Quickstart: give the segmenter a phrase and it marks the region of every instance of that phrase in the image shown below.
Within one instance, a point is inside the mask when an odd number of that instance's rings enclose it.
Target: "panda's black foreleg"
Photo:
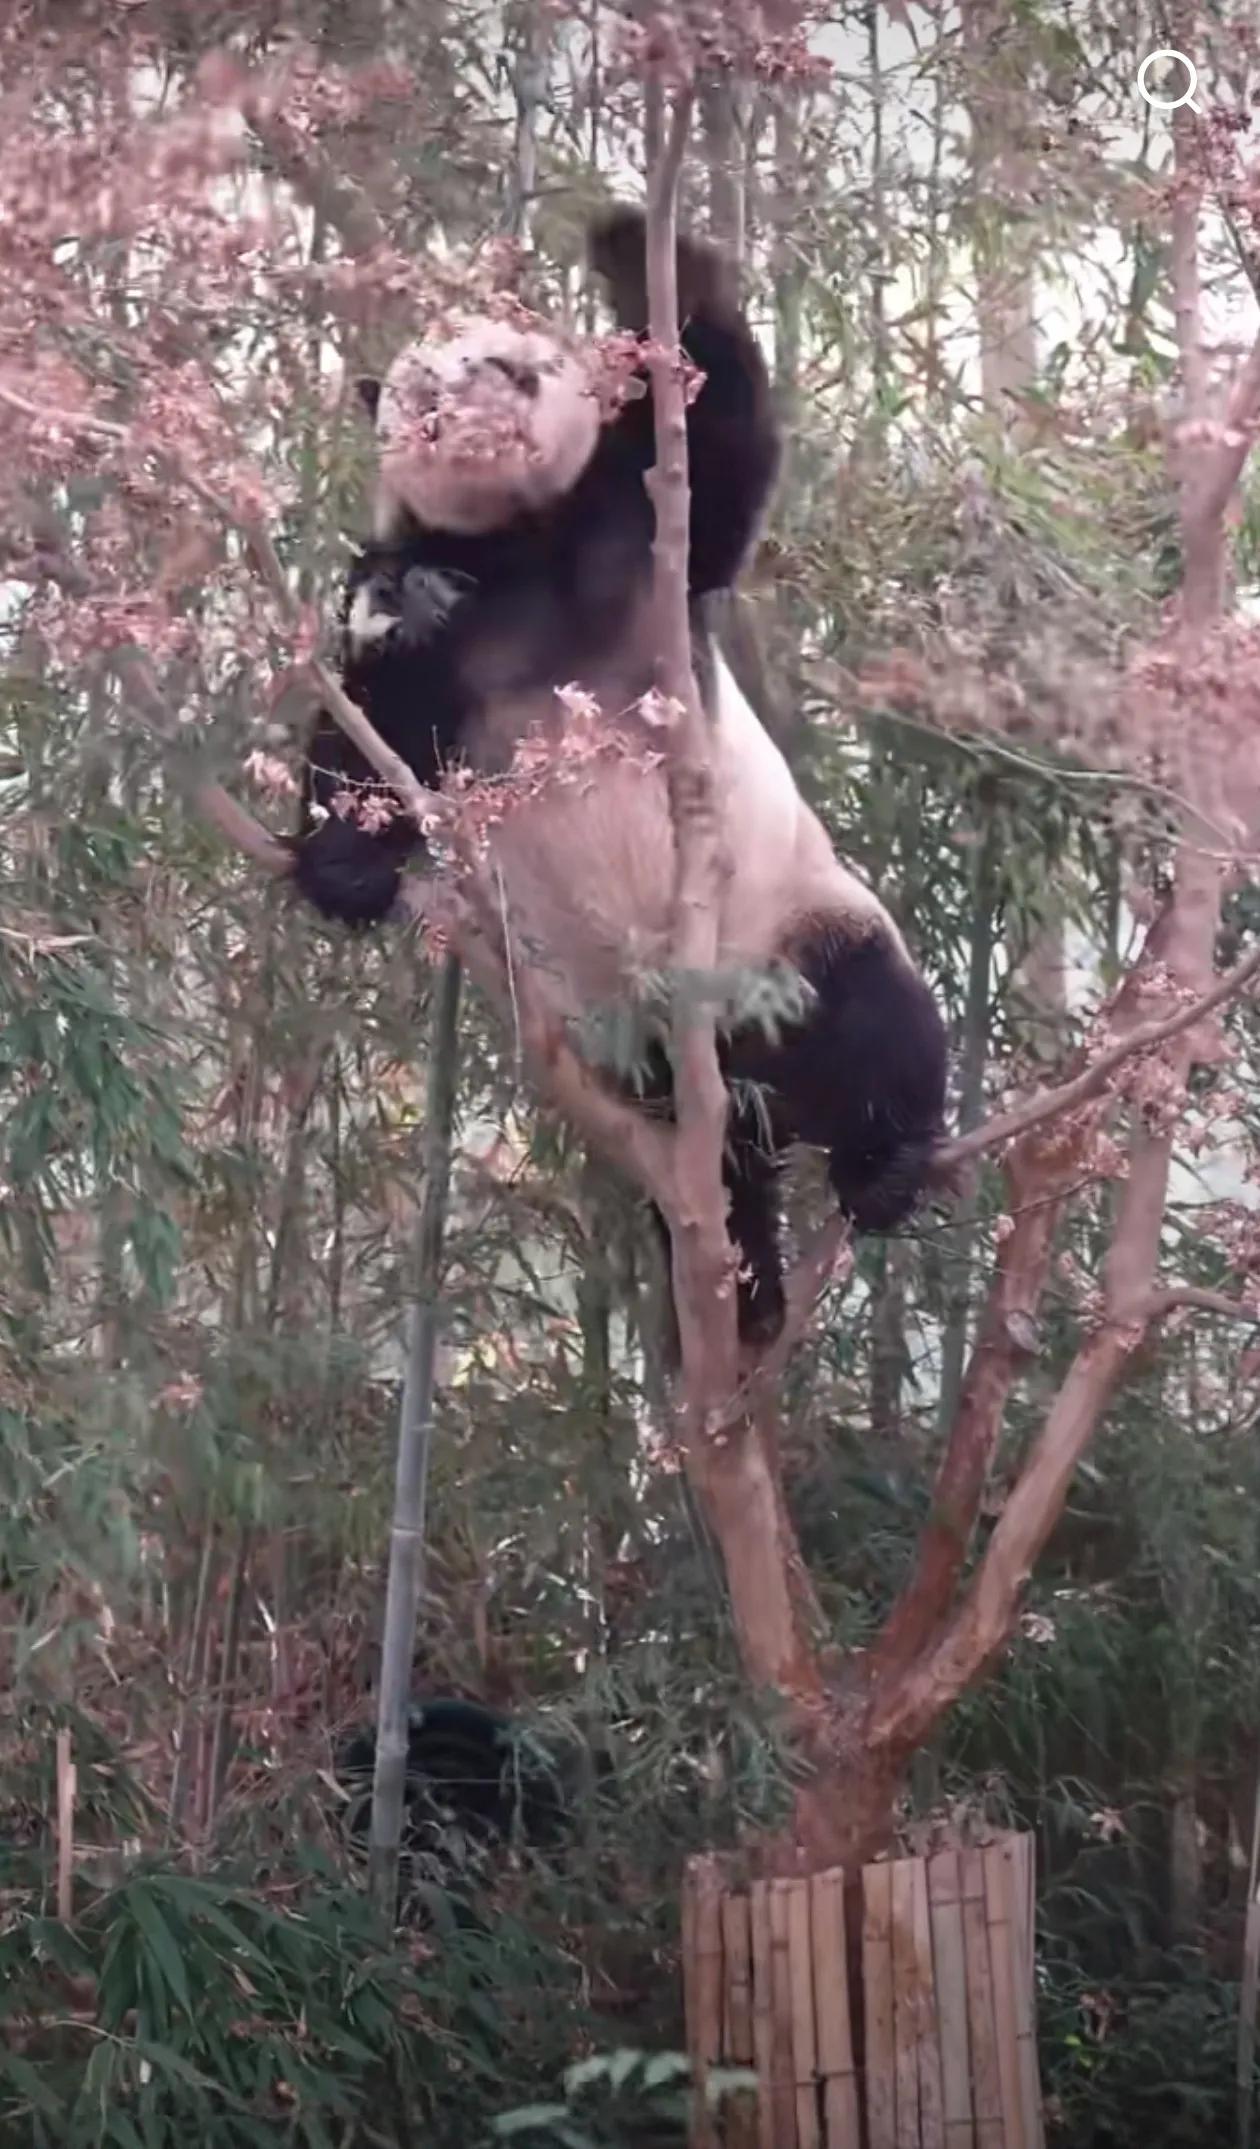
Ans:
[[[397,897],[402,871],[422,840],[413,820],[400,812],[387,814],[382,825],[372,827],[337,809],[343,801],[382,797],[383,788],[369,765],[326,712],[321,712],[307,749],[297,833],[290,840],[294,855],[294,881],[299,894],[325,917],[358,928],[378,923],[388,915]]]

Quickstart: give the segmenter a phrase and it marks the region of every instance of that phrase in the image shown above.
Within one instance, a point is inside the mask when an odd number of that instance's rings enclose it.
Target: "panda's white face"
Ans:
[[[400,510],[427,526],[475,536],[498,528],[521,512],[541,509],[571,490],[595,451],[601,421],[599,404],[585,356],[551,333],[483,319],[449,334],[410,345],[393,362],[381,388],[376,414],[379,465],[375,534],[386,542],[396,534]]]

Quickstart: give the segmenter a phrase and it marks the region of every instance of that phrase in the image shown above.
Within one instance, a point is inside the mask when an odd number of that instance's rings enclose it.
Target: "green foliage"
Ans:
[[[690,2061],[686,2055],[667,2052],[652,2054],[626,2048],[594,2054],[565,2071],[563,2102],[521,2106],[496,2118],[492,2129],[495,2140],[522,2143],[528,2149],[640,2149],[686,2144],[692,2096]],[[708,2107],[716,2112],[729,2097],[756,2090],[756,2075],[740,2069],[714,2069],[705,2077]]]
[[[0,2144],[42,2149],[158,2149],[183,2135],[221,2149],[292,2143],[306,2149],[467,2144],[481,2115],[503,2101],[508,2055],[529,2053],[541,2069],[551,2062],[565,2017],[556,1982],[557,1965],[505,1920],[492,1941],[448,1922],[433,1945],[398,1946],[377,1922],[366,1898],[325,1869],[267,1892],[254,1877],[149,1865],[87,1904],[71,1930],[36,1912],[10,1921],[0,1940]]]
[[[1237,1984],[1210,1975],[1199,1958],[1161,1962],[1156,1973],[1132,1978],[1101,1992],[1079,1964],[1052,1960],[1043,1970],[1039,2028],[1042,2075],[1052,2120],[1051,2140],[1077,2149],[1118,2149],[1118,2145],[1145,2140],[1164,2149],[1192,2149],[1232,2139],[1236,2109]]]

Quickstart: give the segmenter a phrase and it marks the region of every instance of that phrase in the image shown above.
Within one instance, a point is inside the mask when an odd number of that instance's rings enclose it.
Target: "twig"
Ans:
[[[74,1821],[77,1776],[72,1756],[71,1731],[63,1727],[56,1733],[56,1778],[58,1825],[57,1832],[57,1914],[62,1923],[70,1923],[73,1906]]]
[[[1054,1089],[1042,1090],[1010,1112],[990,1118],[968,1134],[942,1144],[934,1158],[934,1165],[944,1171],[1009,1141],[1044,1122],[1075,1109],[1102,1092],[1114,1070],[1133,1054],[1153,1048],[1191,1029],[1218,1006],[1241,993],[1260,970],[1260,944],[1215,983],[1211,990],[1170,1017],[1135,1028],[1072,1080]]]
[[[1250,1307],[1226,1294],[1199,1287],[1175,1286],[1158,1291],[1151,1296],[1146,1308],[1147,1318],[1158,1320],[1179,1309],[1196,1309],[1251,1325],[1260,1324],[1260,1309]]]
[[[671,1147],[674,1136],[608,1089],[569,1045],[563,1026],[537,994],[525,966],[514,969],[510,988],[492,891],[479,873],[463,874],[458,889],[405,875],[400,890],[403,905],[413,918],[448,930],[465,966],[494,1001],[515,1011],[522,1050],[556,1107],[623,1170],[629,1170],[660,1205],[672,1197]]]

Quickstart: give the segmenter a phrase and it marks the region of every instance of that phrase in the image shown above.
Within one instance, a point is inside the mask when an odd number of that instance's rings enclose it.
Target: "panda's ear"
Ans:
[[[372,375],[363,375],[355,378],[355,391],[370,420],[375,424],[381,393],[381,381]]]

